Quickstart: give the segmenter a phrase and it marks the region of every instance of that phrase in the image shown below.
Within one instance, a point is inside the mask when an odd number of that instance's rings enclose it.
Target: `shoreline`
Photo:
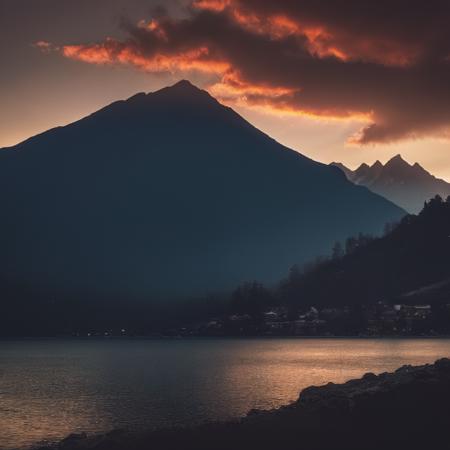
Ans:
[[[450,421],[450,360],[444,357],[434,363],[420,366],[404,366],[393,372],[378,374],[368,373],[359,378],[340,384],[329,383],[319,387],[311,386],[302,390],[297,400],[289,404],[273,410],[252,410],[244,417],[230,421],[206,423],[199,426],[171,428],[134,432],[117,430],[100,435],[90,436],[83,434],[71,435],[57,444],[32,448],[37,450],[171,450],[179,448],[185,450],[269,450],[295,448],[309,450],[392,450],[435,448],[443,448],[443,444],[448,443],[447,433]]]
[[[321,336],[275,335],[247,335],[241,336],[237,335],[219,336],[151,336],[143,335],[141,336],[47,336],[38,336],[0,337],[0,342],[13,341],[52,340],[95,341],[122,340],[155,340],[180,341],[184,340],[189,341],[200,340],[263,340],[284,339],[307,340],[401,340],[450,340],[450,335],[402,335],[356,336],[345,336],[347,335],[331,336],[327,335]]]

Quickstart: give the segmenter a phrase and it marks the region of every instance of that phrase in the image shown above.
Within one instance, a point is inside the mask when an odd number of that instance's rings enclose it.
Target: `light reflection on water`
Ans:
[[[363,339],[261,339],[147,340],[44,340],[0,341],[0,448],[5,449],[28,445],[46,439],[54,440],[78,431],[99,432],[117,428],[134,428],[196,423],[204,420],[223,419],[243,415],[252,408],[273,408],[297,399],[300,390],[310,385],[319,385],[331,381],[340,382],[357,377],[369,371],[376,372],[391,371],[404,364],[425,364],[450,354],[450,340],[440,339]]]

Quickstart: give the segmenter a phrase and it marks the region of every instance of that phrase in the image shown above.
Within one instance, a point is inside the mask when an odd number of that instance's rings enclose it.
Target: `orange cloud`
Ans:
[[[276,86],[272,86],[267,84],[253,84],[242,79],[238,72],[230,70],[223,76],[219,82],[209,85],[207,89],[214,97],[227,104],[233,106],[240,106],[257,110],[268,114],[294,116],[301,116],[319,120],[352,120],[367,124],[373,123],[373,113],[362,113],[358,111],[344,110],[341,108],[311,108],[297,103],[296,98],[296,94],[301,94],[301,89]]]
[[[363,36],[355,37],[352,33],[348,33],[345,29],[337,30],[323,23],[319,25],[316,21],[300,20],[296,17],[290,17],[286,14],[257,11],[249,7],[241,0],[198,0],[191,3],[195,9],[219,12],[227,12],[230,17],[242,26],[256,33],[268,34],[273,38],[278,39],[293,35],[306,38],[308,50],[314,55],[321,58],[332,56],[344,61],[361,59],[394,66],[403,66],[411,64],[419,57],[420,45],[406,45],[382,37],[370,38]]]
[[[269,98],[275,98],[285,96],[290,96],[295,93],[297,89],[258,84],[252,84],[243,80],[234,72],[228,72],[222,77],[220,82],[213,84],[209,89],[213,96],[224,98],[235,98],[251,96],[261,96]]]
[[[193,0],[191,6],[197,9],[201,9],[206,10],[219,12],[224,10],[226,8],[232,4],[232,0]]]
[[[61,51],[64,56],[68,58],[88,63],[99,64],[104,64],[111,63],[113,59],[111,52],[108,48],[101,44],[89,46],[90,45],[70,45],[62,47]]]
[[[226,72],[230,67],[227,62],[209,58],[209,51],[207,47],[202,47],[174,54],[168,55],[157,53],[149,57],[143,55],[132,47],[129,47],[113,40],[109,39],[105,44],[81,45],[76,45],[64,46],[61,50],[63,55],[68,58],[95,64],[115,64],[130,65],[142,70],[150,72],[169,72],[173,73],[179,71],[183,72],[196,71],[213,74],[220,74]]]
[[[235,6],[231,0],[199,0],[192,3],[195,8],[209,11],[220,12],[227,10],[230,17],[239,25],[254,33],[268,35],[274,39],[282,39],[288,36],[295,36],[307,38],[307,47],[311,53],[319,57],[327,57],[332,56],[346,61],[350,57],[341,49],[337,48],[330,43],[333,41],[331,34],[322,27],[304,25],[284,15],[277,15],[261,16],[243,9]]]

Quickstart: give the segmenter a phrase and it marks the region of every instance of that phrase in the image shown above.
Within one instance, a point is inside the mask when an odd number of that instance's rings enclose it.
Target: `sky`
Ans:
[[[0,147],[10,146],[47,129],[72,122],[118,99],[124,99],[138,92],[150,92],[187,78],[236,110],[253,124],[282,143],[316,160],[324,162],[340,161],[353,169],[363,162],[385,161],[400,152],[409,163],[418,162],[435,175],[450,181],[450,5],[449,1],[383,0],[374,1],[350,0],[149,0],[0,0]]]

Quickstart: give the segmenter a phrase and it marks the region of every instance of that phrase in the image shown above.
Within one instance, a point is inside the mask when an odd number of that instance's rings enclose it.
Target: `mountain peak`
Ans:
[[[184,79],[182,79],[173,85],[169,87],[168,88],[168,89],[173,90],[173,89],[191,91],[202,91],[198,87],[193,84],[188,80]]]
[[[379,160],[377,160],[372,164],[371,168],[374,169],[380,169],[384,166],[383,165]]]
[[[355,170],[358,171],[362,169],[364,170],[369,168],[369,165],[365,163],[363,163]]]
[[[213,97],[205,90],[199,88],[187,80],[181,80],[174,84],[148,93],[140,92],[133,95],[125,100],[116,101],[87,117],[93,119],[97,118],[101,116],[110,118],[114,117],[122,122],[125,116],[129,121],[140,120],[148,116],[154,108],[162,110],[171,110],[173,114],[175,110],[190,110],[196,113],[211,114],[212,110],[226,109]]]
[[[193,97],[191,98],[206,97],[213,99],[208,92],[200,88],[193,84],[188,80],[183,79],[172,85],[162,89],[156,92],[162,92],[171,93],[179,97]]]
[[[133,95],[126,100],[133,101],[143,99],[148,96],[155,94],[162,93],[171,93],[176,96],[197,95],[202,95],[206,94],[209,96],[207,92],[199,88],[193,84],[189,81],[183,79],[174,84],[170,86],[165,87],[154,92],[147,94],[144,92],[140,92]]]
[[[402,154],[397,154],[388,161],[385,165],[385,167],[394,166],[410,166],[410,164],[405,160],[403,158],[401,155]]]
[[[187,80],[181,80],[171,86],[169,86],[149,94],[152,97],[159,97],[162,101],[171,103],[176,102],[188,103],[197,107],[216,104],[220,103],[206,91],[196,86]]]

